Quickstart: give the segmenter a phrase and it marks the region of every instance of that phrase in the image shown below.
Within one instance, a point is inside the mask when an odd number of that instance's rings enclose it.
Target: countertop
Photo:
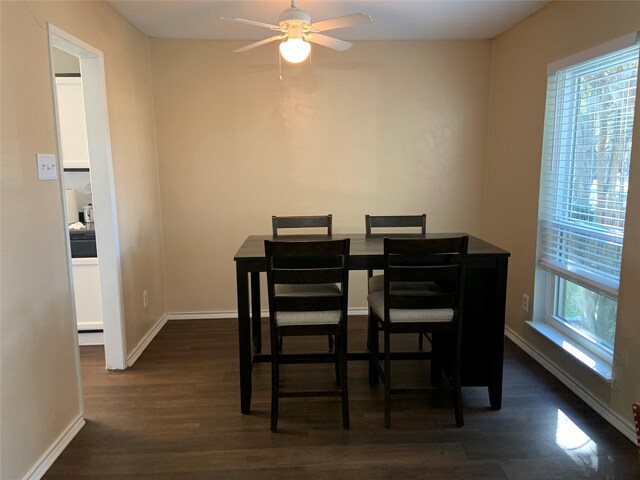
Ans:
[[[77,235],[88,234],[95,235],[95,224],[93,223],[88,223],[84,225],[88,228],[79,230],[73,230],[69,229],[69,234],[72,236]]]

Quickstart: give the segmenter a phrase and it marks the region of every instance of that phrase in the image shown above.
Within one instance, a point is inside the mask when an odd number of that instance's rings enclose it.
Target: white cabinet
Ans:
[[[75,301],[77,324],[79,332],[89,330],[103,330],[102,306],[100,284],[98,261],[97,257],[92,258],[76,258],[72,259]]]
[[[62,164],[64,168],[89,168],[89,156],[82,82],[80,77],[56,77],[56,94],[58,109],[58,120],[60,133]]]

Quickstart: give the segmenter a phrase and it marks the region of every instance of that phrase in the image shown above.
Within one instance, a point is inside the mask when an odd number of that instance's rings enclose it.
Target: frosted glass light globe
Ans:
[[[305,60],[309,55],[311,47],[310,43],[307,42],[301,38],[291,38],[286,41],[281,43],[279,47],[281,55],[287,62],[294,63],[299,63]]]

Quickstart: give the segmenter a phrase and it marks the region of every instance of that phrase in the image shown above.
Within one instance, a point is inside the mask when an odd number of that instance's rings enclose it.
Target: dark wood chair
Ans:
[[[279,399],[283,397],[340,395],[342,400],[342,422],[345,429],[349,428],[348,382],[347,377],[347,331],[349,239],[320,241],[264,241],[266,254],[272,364],[272,388],[271,431],[277,431]],[[283,391],[280,387],[280,365],[286,363],[330,363],[336,363],[338,389],[330,391]],[[335,355],[293,354],[280,353],[277,339],[287,336],[305,336],[309,335],[330,335],[336,338]],[[317,293],[312,286],[326,283],[334,284],[340,289],[336,292]],[[279,288],[293,285],[301,287],[294,293],[283,293]]]
[[[273,237],[279,236],[279,229],[299,229],[320,228],[324,229],[327,235],[332,235],[332,214],[327,215],[307,216],[272,216],[272,221]],[[322,284],[324,285],[304,286],[305,290],[312,289],[321,293],[329,293],[338,291],[338,286],[329,284]],[[294,293],[301,288],[299,285],[278,285],[279,293]],[[328,342],[329,351],[333,351],[333,338],[329,335]],[[282,350],[282,339],[279,346],[281,352]]]
[[[391,236],[398,233],[406,234],[414,233],[423,237],[426,233],[426,214],[420,214],[418,215],[391,215],[381,216],[365,215],[365,220],[366,236]],[[383,291],[384,285],[384,279],[383,275],[374,275],[373,270],[368,270],[368,293]],[[403,286],[399,284],[398,288],[429,288],[425,285],[408,284]],[[423,335],[420,333],[418,342],[420,351],[423,349]]]
[[[430,389],[391,389],[391,335],[398,333],[427,333],[437,334],[438,338],[434,347],[438,346],[437,354],[432,351],[432,379],[434,361],[445,367],[443,371],[448,374],[453,390],[453,399],[456,423],[459,427],[464,424],[461,391],[461,329],[463,318],[463,306],[468,236],[450,238],[428,239],[384,239],[384,291],[369,294],[368,301],[372,313],[369,320],[370,370],[370,382],[375,383],[380,376],[384,384],[385,396],[385,427],[390,428],[390,413],[391,395],[397,393],[424,393]],[[407,283],[433,282],[438,288],[429,290],[415,289],[398,290],[390,287],[396,282]],[[384,333],[384,368],[379,359],[378,327]],[[437,344],[442,340],[442,345]]]

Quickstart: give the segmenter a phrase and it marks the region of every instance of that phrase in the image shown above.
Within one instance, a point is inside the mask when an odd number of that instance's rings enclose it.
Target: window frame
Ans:
[[[568,324],[560,317],[556,313],[561,301],[560,298],[562,288],[561,281],[572,281],[547,271],[545,272],[547,276],[546,282],[545,323],[572,342],[578,347],[597,357],[603,362],[609,365],[613,365],[613,356],[614,350],[608,348],[586,333]],[[600,295],[603,295],[599,292],[594,292]],[[591,290],[588,287],[582,287]]]
[[[589,272],[580,269],[580,263],[573,263],[571,257],[562,262],[562,258],[545,257],[541,252],[545,229],[557,230],[559,235],[572,232],[587,237],[593,237],[605,242],[617,239],[619,244],[624,245],[624,235],[626,227],[622,230],[622,242],[614,228],[597,228],[587,222],[581,223],[579,219],[570,220],[570,206],[577,187],[572,181],[558,181],[562,171],[569,177],[575,171],[577,131],[575,125],[580,99],[579,83],[570,84],[560,75],[554,75],[560,70],[572,67],[584,68],[579,65],[607,54],[613,54],[640,43],[640,31],[550,64],[547,69],[547,93],[545,102],[544,135],[542,149],[541,178],[537,227],[536,277],[541,276],[542,283],[536,282],[544,298],[536,302],[539,307],[544,306],[535,318],[534,324],[544,323],[554,332],[553,337],[559,335],[581,352],[590,357],[594,357],[611,369],[615,347],[610,348],[588,332],[572,326],[556,313],[562,309],[566,300],[562,293],[567,281],[618,303],[619,276],[613,281],[611,273]],[[550,178],[557,186],[543,186],[542,182],[548,174],[545,170],[550,160],[557,169]],[[545,190],[550,188],[553,195],[559,190],[562,195],[560,201],[552,197],[552,203],[542,204],[549,199]],[[550,102],[549,88],[554,88],[556,95]],[[638,75],[637,71],[635,103],[638,103]],[[547,217],[550,211],[561,214]],[[567,226],[563,224],[562,219],[567,219]],[[568,110],[574,113],[565,116]],[[640,121],[640,118],[634,118],[633,122]],[[547,146],[548,141],[554,142]],[[616,311],[616,325],[618,316]]]

